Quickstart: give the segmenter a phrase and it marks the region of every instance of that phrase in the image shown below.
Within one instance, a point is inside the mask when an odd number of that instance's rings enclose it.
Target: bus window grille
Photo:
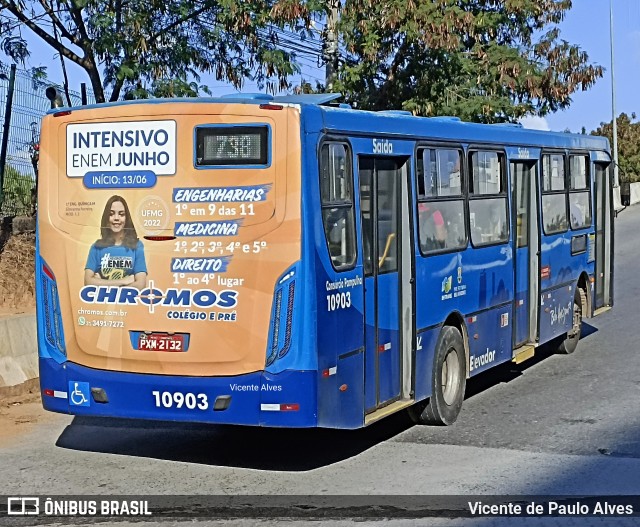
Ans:
[[[285,339],[283,348],[279,351],[278,357],[281,358],[285,356],[288,352],[290,348],[291,344],[291,334],[293,311],[294,300],[295,286],[295,281],[292,281],[289,285],[287,308],[286,322],[285,331]]]
[[[43,302],[44,312],[45,334],[47,342],[54,347],[56,346],[54,335],[54,329],[52,323],[51,301],[50,282],[43,274],[42,281]]]
[[[276,297],[274,313],[272,321],[273,326],[271,350],[266,362],[267,366],[271,365],[277,357],[277,353],[279,340],[280,318],[281,313],[282,295],[282,289],[279,289],[276,294]]]
[[[56,283],[52,283],[51,285],[52,307],[53,305],[52,314],[54,321],[54,327],[57,347],[60,352],[65,353],[65,347],[62,335],[63,335],[62,328],[61,311],[59,303],[59,297]]]

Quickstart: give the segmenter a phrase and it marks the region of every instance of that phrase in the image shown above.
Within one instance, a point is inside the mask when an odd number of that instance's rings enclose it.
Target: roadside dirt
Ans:
[[[0,250],[0,316],[28,313],[33,313],[35,309],[35,279],[34,275],[35,249],[35,233],[24,233],[17,235],[11,235]]]
[[[35,233],[24,233],[10,236],[0,248],[0,317],[35,312],[35,281],[34,272],[35,250]],[[42,409],[38,379],[34,379],[17,386],[0,388],[0,446],[15,442],[39,423],[47,419],[49,414]]]
[[[52,419],[54,415],[47,412],[42,408],[38,378],[17,387],[5,388],[0,389],[0,448],[16,442],[23,436],[28,433],[37,425]],[[12,389],[16,394],[12,396]]]

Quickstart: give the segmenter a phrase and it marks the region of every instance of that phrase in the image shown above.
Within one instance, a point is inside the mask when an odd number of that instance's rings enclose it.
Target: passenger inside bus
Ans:
[[[433,203],[420,203],[418,207],[419,215],[419,222],[420,244],[424,251],[430,251],[447,248],[447,229],[442,212],[436,208]]]

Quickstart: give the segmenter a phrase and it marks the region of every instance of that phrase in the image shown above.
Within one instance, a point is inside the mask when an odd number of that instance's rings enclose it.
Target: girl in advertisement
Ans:
[[[143,245],[137,236],[128,205],[123,197],[114,194],[107,202],[101,218],[101,237],[91,246],[85,268],[84,285],[104,285],[133,287],[139,289],[146,287],[147,271]]]

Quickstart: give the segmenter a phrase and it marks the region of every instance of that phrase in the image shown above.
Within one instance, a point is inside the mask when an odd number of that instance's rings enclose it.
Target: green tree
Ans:
[[[338,26],[343,52],[335,89],[346,94],[348,100],[362,108],[375,110],[391,108],[408,110],[420,115],[456,115],[467,120],[486,122],[514,121],[527,114],[543,115],[569,106],[572,92],[589,89],[603,73],[602,67],[590,63],[587,54],[578,47],[560,39],[556,25],[571,7],[571,0],[347,0],[342,3]],[[307,2],[309,6],[317,9],[317,2]]]
[[[631,183],[640,181],[640,122],[635,122],[637,114],[633,113],[629,116],[625,113],[621,113],[617,120],[618,164],[621,183]],[[613,122],[601,123],[596,130],[591,132],[592,135],[598,135],[607,137],[612,145],[613,141]]]
[[[287,77],[297,71],[292,55],[278,47],[278,27],[290,26],[299,29],[300,11],[288,0],[218,0],[0,0],[0,43],[4,52],[16,62],[23,62],[29,55],[28,44],[21,34],[25,26],[63,58],[76,64],[86,72],[97,102],[106,101],[105,92],[110,92],[110,101],[118,100],[124,92],[131,97],[145,97],[157,90],[159,94],[190,95],[199,92],[200,73],[212,72],[218,80],[227,81],[240,88],[247,77],[271,91],[288,87]]]
[[[31,211],[33,204],[33,190],[35,183],[34,179],[28,174],[23,173],[13,166],[9,164],[5,165],[2,198],[0,201],[0,209],[3,215],[8,215],[25,214]]]

